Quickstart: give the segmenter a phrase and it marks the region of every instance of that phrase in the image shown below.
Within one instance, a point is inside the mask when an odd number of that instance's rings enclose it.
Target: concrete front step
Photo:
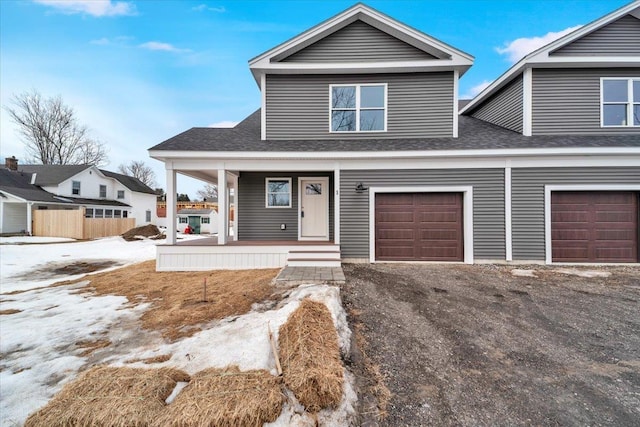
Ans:
[[[287,266],[294,267],[341,267],[341,262],[340,258],[333,258],[329,259],[323,258],[300,258],[302,259],[287,260]]]

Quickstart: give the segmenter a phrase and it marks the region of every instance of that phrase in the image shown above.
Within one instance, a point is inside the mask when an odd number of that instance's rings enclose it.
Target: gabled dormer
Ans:
[[[635,1],[562,37],[555,41],[527,55],[496,80],[461,110],[461,114],[469,115],[526,135],[591,134],[640,134],[640,1]]]
[[[457,103],[458,79],[473,64],[473,57],[362,4],[356,5],[251,60],[250,68],[262,92],[261,139],[295,140],[316,139],[413,138],[457,136]]]

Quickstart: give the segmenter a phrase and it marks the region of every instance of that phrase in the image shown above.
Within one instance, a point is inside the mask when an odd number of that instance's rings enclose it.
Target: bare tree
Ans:
[[[217,199],[218,194],[217,187],[217,186],[210,184],[207,183],[202,189],[198,190],[196,194],[200,198],[204,201],[206,200]]]
[[[107,151],[103,143],[91,138],[87,127],[78,123],[74,110],[65,104],[60,96],[45,99],[39,92],[34,90],[13,96],[11,102],[14,107],[5,107],[10,117],[19,127],[18,131],[25,145],[26,153],[30,161],[46,164],[60,165],[79,164],[90,164],[101,166],[108,162]]]
[[[127,165],[123,164],[119,165],[118,170],[121,173],[125,175],[134,177],[138,179],[146,185],[152,188],[156,185],[155,178],[155,174],[151,167],[146,165],[143,161],[132,161]]]

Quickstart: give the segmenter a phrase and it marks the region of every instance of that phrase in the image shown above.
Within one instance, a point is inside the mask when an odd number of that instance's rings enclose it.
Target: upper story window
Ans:
[[[358,85],[330,85],[331,114],[330,121],[331,132],[361,132],[386,131],[387,89],[387,84],[362,84]]]
[[[118,190],[117,193],[117,199],[124,199],[125,195],[125,194],[124,190]]]
[[[266,178],[266,208],[291,208],[291,178]]]
[[[603,127],[629,127],[640,126],[640,78],[603,78],[601,81],[601,122]]]
[[[72,181],[72,195],[80,195],[81,182],[79,181]]]
[[[106,185],[100,185],[99,188],[99,197],[102,198],[106,198],[107,196],[107,189]]]

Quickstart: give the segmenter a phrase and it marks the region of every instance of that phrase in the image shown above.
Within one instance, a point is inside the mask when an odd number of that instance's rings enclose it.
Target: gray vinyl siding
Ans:
[[[241,172],[238,185],[238,240],[248,241],[253,240],[277,240],[294,241],[298,240],[298,177],[329,177],[329,228],[330,240],[333,240],[334,220],[334,182],[333,173],[321,172]],[[265,181],[266,177],[275,178],[291,178],[292,188],[291,208],[265,208]],[[280,230],[280,224],[286,224],[286,230]]]
[[[297,52],[282,60],[282,62],[332,63],[355,62],[415,61],[416,60],[435,59],[437,58],[361,21],[356,21],[321,40]]]
[[[532,131],[533,135],[558,134],[640,134],[640,127],[627,127],[623,128],[609,127],[601,128],[600,123],[600,77],[640,77],[640,68],[580,69],[533,69],[532,118]]]
[[[541,261],[545,259],[544,196],[544,185],[571,185],[592,184],[596,185],[619,184],[640,184],[640,167],[625,167],[617,168],[613,167],[605,168],[600,167],[596,168],[512,168],[512,244],[514,260],[536,260]]]
[[[267,139],[346,139],[433,137],[451,137],[453,128],[453,72],[438,72],[436,73],[416,73],[361,75],[267,75],[266,104]],[[387,132],[348,132],[330,133],[330,84],[358,84],[361,83],[387,83]]]
[[[18,233],[27,230],[27,203],[3,203],[2,208],[2,223],[0,229],[0,233]]]
[[[567,45],[550,54],[552,56],[640,56],[640,20],[630,15],[626,15],[621,18]]]
[[[521,74],[519,76],[484,103],[478,108],[473,111],[472,116],[497,125],[517,132],[522,133],[523,123],[523,79]]]
[[[474,255],[475,259],[505,259],[504,169],[458,169],[436,170],[421,169],[415,170],[342,170],[340,181],[340,208],[341,212],[340,229],[341,234],[340,241],[342,258],[369,258],[369,192],[356,193],[355,187],[358,182],[362,182],[366,187],[403,186],[473,186]]]

